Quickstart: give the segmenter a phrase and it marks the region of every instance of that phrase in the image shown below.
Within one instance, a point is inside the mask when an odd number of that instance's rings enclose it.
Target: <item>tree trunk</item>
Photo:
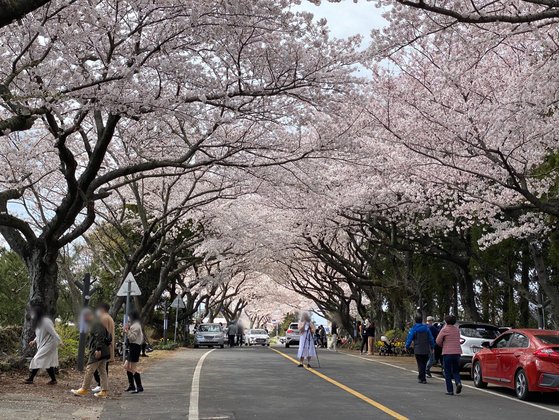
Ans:
[[[466,264],[461,270],[463,275],[461,280],[461,303],[464,310],[464,319],[477,322],[481,321],[480,316],[478,312],[477,307],[475,300],[474,280],[469,270],[469,268]]]
[[[552,316],[555,323],[557,321],[559,308],[559,292],[550,280],[541,244],[532,243],[530,245],[530,250],[534,263],[534,267],[536,271],[538,283],[550,302],[550,306],[547,310]]]
[[[40,305],[45,309],[45,314],[54,320],[56,316],[56,305],[58,297],[58,287],[57,283],[58,271],[58,262],[57,264],[58,251],[54,250],[48,250],[40,246],[35,246],[29,250],[28,254],[24,258],[25,263],[28,271],[30,283],[29,299],[26,311],[21,340],[21,352],[23,356],[28,356],[32,353],[28,343],[35,337],[30,314],[30,310],[33,305]]]

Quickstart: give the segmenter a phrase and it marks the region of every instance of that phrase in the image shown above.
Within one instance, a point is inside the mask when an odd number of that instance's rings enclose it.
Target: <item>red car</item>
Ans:
[[[528,329],[509,329],[490,343],[486,342],[482,343],[482,349],[474,356],[472,364],[472,375],[475,387],[484,388],[490,383],[514,389],[518,398],[522,400],[527,400],[532,392],[554,392],[559,391],[559,331]]]

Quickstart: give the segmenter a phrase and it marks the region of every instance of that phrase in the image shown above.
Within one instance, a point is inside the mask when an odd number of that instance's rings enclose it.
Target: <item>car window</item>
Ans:
[[[543,335],[536,335],[534,336],[544,344],[559,345],[559,335],[545,335],[541,334]]]
[[[525,336],[522,334],[518,333],[514,333],[511,338],[508,344],[508,347],[515,348],[525,348],[529,347],[529,339]]]
[[[481,325],[469,324],[459,325],[461,335],[471,338],[477,338],[488,339],[490,340],[496,338],[500,334],[499,330],[495,327]]]
[[[261,335],[262,334],[266,334],[266,331],[264,330],[251,330],[251,334],[257,334]]]
[[[492,346],[494,348],[498,348],[498,349],[502,348],[506,348],[509,340],[511,338],[511,334],[507,334],[500,337],[496,340],[494,342]]]
[[[217,332],[221,331],[221,329],[219,325],[200,325],[198,331],[201,332]]]
[[[298,323],[294,323],[290,324],[289,328],[292,329],[298,329]]]

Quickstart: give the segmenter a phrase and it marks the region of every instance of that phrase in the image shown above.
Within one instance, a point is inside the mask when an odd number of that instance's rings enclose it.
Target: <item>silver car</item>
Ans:
[[[207,323],[203,324],[200,324],[197,329],[195,335],[194,343],[194,347],[197,348],[204,346],[210,347],[219,346],[220,348],[224,348],[224,335],[222,327],[218,324],[214,323]]]
[[[269,335],[265,330],[261,329],[249,329],[246,334],[245,339],[245,343],[250,346],[255,345],[270,346],[270,339]]]

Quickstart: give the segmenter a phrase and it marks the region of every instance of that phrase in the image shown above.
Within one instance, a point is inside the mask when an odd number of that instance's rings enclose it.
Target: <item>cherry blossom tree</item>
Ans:
[[[191,169],[217,165],[221,167],[271,165],[304,157],[313,149],[293,135],[293,129],[321,113],[334,111],[352,86],[352,63],[356,61],[355,41],[330,41],[322,25],[313,23],[308,16],[292,14],[285,6],[272,1],[188,2],[101,1],[50,2],[50,6],[25,16],[19,24],[0,29],[3,43],[11,47],[2,53],[0,125],[4,171],[0,196],[0,231],[14,250],[24,258],[31,278],[30,302],[42,302],[53,315],[57,296],[56,282],[58,249],[83,235],[94,222],[97,202],[133,179],[160,176],[160,168]],[[30,330],[27,320],[23,339],[26,343]]]

